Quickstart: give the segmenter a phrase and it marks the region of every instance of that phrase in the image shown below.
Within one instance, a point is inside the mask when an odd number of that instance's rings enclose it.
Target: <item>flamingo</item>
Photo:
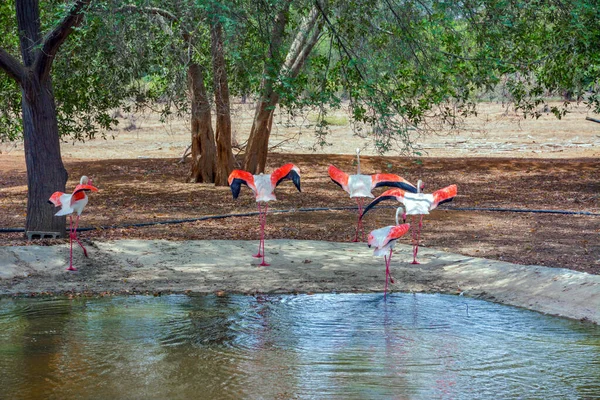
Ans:
[[[268,206],[268,202],[276,199],[274,192],[275,188],[285,179],[291,179],[298,191],[301,191],[300,184],[300,169],[293,164],[289,163],[277,169],[270,174],[266,175],[262,173],[258,175],[254,175],[249,172],[242,170],[234,170],[229,176],[228,180],[234,200],[238,197],[241,189],[241,185],[245,184],[254,192],[259,211],[260,239],[258,253],[252,257],[262,258],[261,266],[270,266],[265,262],[264,239],[264,231],[266,223],[266,217]],[[260,205],[264,202],[264,208]]]
[[[354,242],[358,241],[359,230],[363,230],[362,223],[362,219],[364,200],[365,197],[374,198],[372,191],[375,187],[388,186],[396,187],[416,194],[417,190],[413,185],[403,178],[394,174],[383,174],[365,175],[361,174],[360,163],[360,148],[356,148],[357,160],[357,173],[353,175],[349,175],[343,172],[333,165],[329,166],[328,171],[330,178],[344,190],[349,194],[351,198],[355,198],[358,206],[358,216],[356,232]]]
[[[409,231],[411,225],[406,223],[400,224],[398,219],[398,215],[402,207],[399,207],[396,212],[396,225],[392,226],[388,226],[374,230],[368,235],[368,244],[369,248],[373,246],[375,247],[374,254],[376,256],[384,256],[386,267],[386,276],[384,294],[384,299],[386,298],[388,283],[388,279],[393,285],[394,281],[390,272],[390,266],[393,248],[397,240]],[[405,216],[403,213],[403,219]]]
[[[56,213],[55,216],[64,216],[69,215],[70,219],[69,235],[70,241],[70,264],[67,270],[70,271],[77,271],[77,269],[73,267],[73,239],[77,242],[83,250],[85,257],[88,257],[86,249],[79,240],[76,233],[80,216],[84,208],[88,202],[88,198],[85,192],[88,191],[93,191],[97,193],[98,189],[92,185],[92,180],[86,176],[82,176],[79,183],[71,194],[67,194],[58,191],[52,194],[48,201],[50,203],[55,205],[55,207],[61,207],[61,210]],[[77,212],[77,218],[73,226],[73,214]]]
[[[400,189],[391,189],[386,191],[372,201],[365,209],[362,215],[363,216],[378,203],[384,200],[391,199],[395,199],[403,204],[405,210],[404,217],[411,214],[412,218],[411,222],[415,225],[415,216],[419,216],[418,230],[415,231],[414,225],[412,231],[413,255],[413,260],[412,264],[419,264],[417,257],[418,250],[422,225],[423,216],[436,208],[441,204],[452,201],[457,194],[457,185],[450,185],[431,194],[425,194],[420,191],[424,189],[424,185],[420,179],[417,184],[418,193],[408,193]]]

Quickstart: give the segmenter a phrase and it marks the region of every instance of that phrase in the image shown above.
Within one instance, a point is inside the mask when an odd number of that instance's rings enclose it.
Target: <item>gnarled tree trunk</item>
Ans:
[[[188,68],[188,85],[190,93],[191,103],[192,162],[190,175],[188,181],[196,183],[202,182],[207,183],[213,183],[215,180],[216,160],[216,153],[215,138],[212,126],[211,114],[211,110],[204,83],[204,76],[202,67],[196,63],[191,63]]]
[[[20,85],[22,93],[22,105],[25,154],[27,171],[28,193],[26,224],[26,231],[58,232],[62,237],[65,233],[65,218],[54,217],[55,209],[48,201],[53,191],[64,191],[67,179],[67,173],[62,162],[55,102],[50,75],[52,63],[60,46],[74,29],[83,19],[82,9],[92,0],[76,0],[65,16],[55,27],[42,37],[39,7],[38,0],[16,0],[15,6],[21,53],[23,63],[0,47],[0,68],[4,71]]]
[[[28,195],[26,225],[26,231],[58,232],[63,236],[65,232],[65,217],[54,217],[56,211],[53,205],[49,204],[48,200],[55,191],[64,191],[68,175],[62,161],[54,98],[51,81],[49,78],[41,82],[34,76],[30,75],[27,79],[25,87],[22,91],[22,102],[25,156],[27,171]]]
[[[224,54],[222,25],[218,21],[214,21],[211,25],[211,49],[213,66],[216,112],[216,132],[217,154],[217,165],[215,179],[215,185],[220,186],[224,186],[228,185],[227,179],[234,166],[234,161],[232,149],[231,132],[231,119],[229,97],[229,92]]]

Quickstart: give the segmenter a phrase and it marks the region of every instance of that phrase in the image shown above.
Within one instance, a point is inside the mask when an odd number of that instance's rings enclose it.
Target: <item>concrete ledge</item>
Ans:
[[[374,257],[365,244],[288,240],[267,240],[265,246],[270,267],[256,267],[258,261],[250,256],[257,251],[258,241],[164,241],[121,240],[87,244],[90,258],[85,258],[78,247],[74,247],[74,266],[80,270],[74,274],[66,271],[69,256],[68,245],[52,246],[0,247],[0,296],[43,292],[134,293],[157,292],[169,293],[211,293],[218,291],[241,293],[330,292],[383,292],[385,271],[383,257]],[[600,276],[563,269],[518,265],[499,261],[470,257],[424,248],[420,249],[421,265],[411,265],[412,247],[398,244],[390,266],[396,283],[390,286],[392,291],[412,291],[462,294],[550,314],[599,323],[600,319]]]

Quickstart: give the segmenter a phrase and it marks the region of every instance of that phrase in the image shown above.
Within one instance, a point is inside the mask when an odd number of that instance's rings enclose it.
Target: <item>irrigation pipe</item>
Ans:
[[[86,231],[115,229],[145,227],[149,226],[177,224],[235,217],[249,217],[258,215],[258,212],[248,212],[233,214],[213,215],[194,218],[159,221],[118,225],[114,225],[95,227],[86,227],[78,228],[78,231]],[[439,210],[464,211],[505,212],[522,213],[537,213],[550,214],[573,215],[600,216],[600,213],[584,211],[555,210],[533,209],[492,208],[465,207],[444,207]],[[278,214],[296,212],[333,211],[348,210],[357,210],[357,207],[317,207],[315,208],[305,208],[281,210],[270,210],[268,214]],[[0,228],[0,233],[12,233],[25,232],[25,228]],[[394,206],[378,206],[373,209],[394,208],[398,208]]]

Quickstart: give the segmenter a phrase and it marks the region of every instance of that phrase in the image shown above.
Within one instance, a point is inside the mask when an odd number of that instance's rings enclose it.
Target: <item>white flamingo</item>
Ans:
[[[357,160],[357,173],[353,175],[349,175],[343,172],[333,165],[329,165],[328,172],[331,179],[350,195],[351,198],[356,198],[358,209],[358,216],[356,232],[354,242],[358,241],[359,230],[363,230],[362,223],[362,218],[364,202],[364,198],[375,198],[371,191],[375,188],[384,186],[401,188],[406,191],[416,193],[418,189],[405,179],[395,174],[381,174],[367,175],[361,174],[360,161],[360,149],[356,148]]]
[[[403,207],[398,207],[396,214],[396,225],[383,227],[372,231],[368,237],[368,246],[370,247],[375,246],[374,255],[377,256],[384,256],[386,267],[386,276],[384,292],[384,300],[386,297],[388,284],[388,280],[393,284],[394,282],[390,272],[390,266],[393,248],[397,240],[409,231],[410,227],[410,224],[400,224],[398,217],[400,211]]]
[[[391,189],[386,191],[372,201],[365,209],[362,215],[364,215],[377,204],[383,200],[394,199],[403,204],[405,211],[404,218],[408,215],[413,216],[411,221],[414,225],[416,216],[419,216],[419,222],[416,232],[414,226],[412,231],[413,253],[413,264],[419,264],[417,257],[418,250],[422,225],[423,216],[436,208],[441,204],[452,201],[457,194],[457,185],[452,185],[436,191],[430,194],[425,194],[420,191],[425,187],[420,179],[417,184],[418,193],[409,193],[400,189]]]
[[[300,184],[300,169],[293,164],[289,163],[277,169],[270,174],[266,175],[264,174],[254,175],[249,172],[241,170],[236,170],[232,171],[228,179],[234,200],[238,197],[241,189],[241,185],[244,184],[250,188],[254,193],[259,211],[260,239],[258,253],[253,256],[256,258],[263,257],[260,266],[270,266],[265,262],[264,241],[264,233],[266,222],[266,218],[268,207],[268,202],[276,199],[274,192],[275,188],[285,179],[291,179],[298,191],[301,191]],[[264,202],[264,209],[260,206]]]
[[[88,202],[88,198],[85,192],[88,191],[93,191],[97,193],[98,189],[92,185],[92,180],[86,176],[82,176],[79,183],[71,194],[66,194],[58,191],[52,194],[48,202],[55,205],[57,207],[61,207],[61,210],[54,215],[61,216],[69,215],[70,219],[69,235],[70,241],[70,264],[67,270],[72,271],[76,271],[78,270],[72,266],[73,239],[80,245],[83,250],[85,258],[88,256],[85,248],[79,240],[76,233],[80,216],[84,208]],[[77,213],[77,218],[73,226],[73,214]]]

